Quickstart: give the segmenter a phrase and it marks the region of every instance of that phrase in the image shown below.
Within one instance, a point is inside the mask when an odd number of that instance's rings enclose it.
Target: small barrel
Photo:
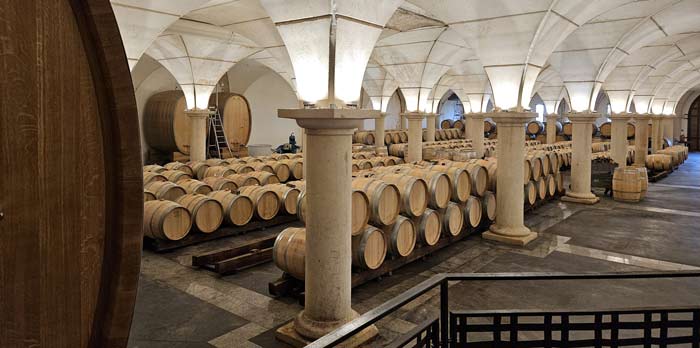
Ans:
[[[260,184],[262,185],[275,184],[280,183],[280,181],[276,175],[272,173],[265,171],[254,171],[256,172],[251,172],[247,174],[259,180]]]
[[[637,168],[631,167],[620,167],[615,169],[613,176],[613,197],[615,201],[632,202],[638,202],[643,198],[642,193],[642,180],[640,177],[640,172]]]
[[[492,192],[486,191],[481,198],[483,217],[491,221],[495,221],[497,213],[496,197]]]
[[[219,202],[207,196],[199,194],[187,194],[178,198],[177,202],[189,210],[191,215],[192,215],[193,225],[197,230],[203,233],[209,233],[213,232],[220,227],[223,221],[223,207]]]
[[[255,209],[255,216],[262,220],[270,220],[278,214],[280,207],[279,197],[273,192],[263,186],[244,186],[239,189],[239,194],[249,197],[253,201]]]
[[[229,175],[236,174],[234,170],[229,167],[221,166],[214,166],[210,167],[205,170],[204,177],[225,177]]]
[[[531,181],[527,181],[524,185],[524,203],[529,206],[534,205],[537,199],[537,188],[535,182]]]
[[[273,169],[274,174],[276,175],[280,182],[287,182],[291,176],[291,172],[290,168],[287,164],[283,162],[273,161],[268,161],[264,163],[268,165]]]
[[[144,203],[144,211],[143,230],[145,236],[156,239],[169,240],[179,240],[185,237],[188,233],[191,227],[192,223],[190,212],[184,207],[177,203],[163,200],[152,200]]]
[[[563,134],[567,136],[571,137],[573,133],[573,126],[571,122],[568,121],[563,123]]]
[[[429,170],[441,172],[447,174],[450,179],[451,187],[452,185],[451,200],[458,202],[465,202],[471,194],[471,177],[469,173],[466,169],[458,167],[449,167],[442,165],[436,165],[429,167]]]
[[[144,197],[143,195],[144,202],[152,201],[157,199],[154,193],[147,190],[144,190],[143,193]]]
[[[543,123],[539,121],[535,120],[531,120],[533,121],[528,122],[526,126],[526,134],[534,136],[539,135],[544,133],[545,128]]]
[[[232,181],[240,188],[244,186],[252,186],[261,185],[260,181],[256,178],[247,174],[234,174],[226,177],[226,179],[228,179]]]
[[[144,186],[152,182],[163,181],[169,181],[166,177],[161,174],[154,172],[144,171],[143,174]]]
[[[244,157],[240,158],[240,160],[247,164],[262,163],[263,161],[263,159],[259,157],[247,156],[248,157]]]
[[[472,186],[471,191],[473,195],[482,196],[486,191],[489,179],[488,176],[488,171],[481,165],[476,162],[468,162],[463,166],[469,173],[472,182]]]
[[[547,196],[552,197],[557,193],[557,186],[554,174],[550,174],[545,177],[547,188]]]
[[[452,128],[454,128],[460,131],[464,130],[465,126],[465,125],[463,120],[455,120],[452,125]]]
[[[374,133],[371,131],[356,131],[353,136],[353,142],[356,143],[364,144],[369,145],[373,145],[375,144],[375,140]]]
[[[408,133],[405,131],[400,131],[399,134],[400,142],[403,143],[407,143],[408,141]]]
[[[387,245],[382,231],[373,226],[367,225],[362,234],[352,237],[352,262],[353,266],[363,269],[369,269],[371,270],[379,268],[384,261],[387,253]]]
[[[202,181],[206,184],[210,186],[214,191],[221,190],[227,190],[232,192],[238,189],[238,185],[232,180],[227,178],[221,177],[205,177]]]
[[[178,170],[166,170],[160,173],[160,174],[166,177],[170,182],[177,183],[183,180],[188,179],[192,179],[192,177],[186,173]]]
[[[378,179],[395,185],[398,189],[400,193],[401,203],[401,212],[409,216],[420,216],[426,210],[428,203],[428,189],[427,185],[423,179],[405,175],[389,173],[380,173],[374,177]]]
[[[163,172],[167,170],[168,169],[164,167],[159,165],[147,165],[143,167],[143,171],[146,172],[162,173]]]
[[[172,162],[165,164],[164,168],[170,170],[179,170],[184,172],[191,176],[194,176],[195,174],[193,170],[187,164],[179,162]]]
[[[543,200],[547,197],[547,193],[548,191],[547,186],[546,177],[542,176],[535,182],[536,184],[538,198],[539,200]]]
[[[496,123],[494,121],[490,120],[484,120],[484,132],[487,133],[496,133],[497,129]]]
[[[445,208],[450,200],[451,194],[450,178],[444,173],[417,168],[405,167],[407,168],[402,168],[402,173],[423,179],[426,183],[428,188],[428,205],[434,209],[440,209]]]
[[[228,163],[224,160],[219,158],[209,158],[211,159],[206,159],[204,162],[210,166],[212,167],[219,166],[224,166]]]
[[[193,179],[186,179],[179,182],[178,181],[178,185],[182,186],[188,193],[194,193],[199,194],[206,195],[213,191],[213,188],[204,182]]]
[[[646,156],[646,168],[657,171],[668,171],[672,169],[672,156],[665,154],[651,154]]]
[[[628,122],[627,125],[627,138],[630,139],[635,137],[635,135],[636,129],[634,124]]]
[[[174,183],[167,181],[162,182],[158,181],[156,182],[152,182],[146,185],[145,189],[151,192],[155,195],[157,199],[162,200],[176,201],[180,197],[187,194],[186,190],[180,186]]]
[[[305,268],[305,228],[290,227],[283,230],[277,237],[273,246],[273,261],[278,268],[297,279],[304,280]]]
[[[599,129],[601,137],[610,138],[611,136],[611,122],[609,121],[607,122],[605,122],[600,125]]]
[[[257,162],[253,163],[249,163],[249,165],[253,167],[255,170],[255,172],[265,172],[273,174],[275,174],[274,169],[269,164],[262,162]]]
[[[383,181],[370,178],[354,178],[352,182],[352,187],[365,193],[369,199],[370,207],[370,221],[380,225],[388,225],[393,224],[398,216],[400,208],[400,193],[398,189],[395,185],[383,182]]]
[[[284,213],[292,215],[297,215],[297,209],[298,199],[300,194],[300,190],[294,187],[283,184],[272,184],[265,187],[270,190],[276,194],[279,200],[280,204],[280,208]]]
[[[442,228],[443,231],[452,236],[456,236],[460,234],[463,228],[464,224],[464,216],[462,210],[457,203],[449,202],[447,207],[439,211],[439,216],[441,220]]]
[[[255,171],[254,167],[246,163],[235,163],[237,164],[232,164],[228,166],[231,169],[236,173],[239,174],[243,174],[250,173]]]
[[[242,226],[251,221],[254,210],[254,205],[252,201],[249,197],[233,194],[232,192],[225,190],[216,190],[208,194],[209,197],[219,202],[222,206],[224,218],[224,222],[228,225],[233,226]]]
[[[466,226],[472,228],[476,228],[481,222],[483,214],[482,209],[481,202],[478,198],[474,196],[470,196],[467,200],[463,205],[463,215]]]
[[[303,160],[301,159],[289,159],[287,160],[282,160],[281,163],[283,163],[287,165],[290,171],[290,179],[293,178],[293,179],[298,180],[303,179]]]
[[[204,178],[206,170],[210,167],[210,165],[204,162],[188,162],[187,165],[191,168],[193,172],[195,177],[200,180]]]
[[[435,245],[439,240],[442,228],[438,212],[431,209],[426,209],[422,216],[413,218],[413,221],[416,227],[417,235],[418,239],[422,244],[430,246]]]
[[[369,201],[366,194],[359,190],[353,190],[351,202],[352,205],[351,210],[352,214],[351,225],[351,235],[355,236],[361,234],[368,222],[370,214]],[[297,216],[301,222],[306,222],[307,203],[305,197],[306,193],[302,186],[297,203]]]
[[[535,181],[539,179],[542,176],[543,172],[543,167],[542,158],[536,155],[528,154],[530,155],[526,155],[526,159],[529,160],[530,164],[531,179]]]
[[[565,192],[564,184],[563,179],[563,175],[560,173],[562,172],[558,172],[553,175],[555,180],[557,193],[562,194]]]
[[[639,178],[641,187],[641,198],[645,198],[648,188],[648,176],[647,169],[644,167],[636,167],[637,170],[639,174]]]
[[[445,119],[440,122],[440,128],[443,129],[448,129],[453,127],[453,121],[449,119]]]
[[[416,229],[412,220],[403,216],[399,216],[394,224],[382,227],[388,244],[387,248],[392,256],[399,257],[404,257],[410,255],[414,250],[416,242]]]

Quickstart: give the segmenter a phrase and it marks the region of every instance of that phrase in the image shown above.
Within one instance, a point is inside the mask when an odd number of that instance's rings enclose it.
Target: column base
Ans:
[[[592,205],[597,203],[601,200],[598,197],[591,193],[579,193],[568,191],[561,199],[562,201],[567,202]]]
[[[276,330],[275,337],[278,340],[298,348],[303,348],[315,340],[341,326],[344,322],[339,321],[333,322],[322,322],[314,321],[304,316],[304,311],[299,313],[296,319],[282,326]],[[348,348],[354,348],[363,345],[378,335],[378,330],[376,326],[372,325],[338,345],[337,347]],[[352,320],[359,315],[353,311]]]
[[[492,224],[489,231],[482,233],[482,238],[506,244],[520,246],[524,246],[534,240],[538,237],[538,233],[532,231],[528,228],[524,226],[520,227],[508,227],[502,228],[496,224]]]

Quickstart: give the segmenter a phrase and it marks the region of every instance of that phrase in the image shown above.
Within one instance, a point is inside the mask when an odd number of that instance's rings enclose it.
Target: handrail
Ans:
[[[353,320],[309,344],[306,348],[318,348],[333,347],[377,322],[399,308],[440,285],[441,285],[441,292],[447,293],[447,281],[501,281],[524,280],[582,280],[631,279],[683,278],[700,277],[700,271],[653,272],[608,273],[585,273],[581,274],[553,273],[443,273],[435,275],[410,289]],[[441,331],[446,329],[445,318],[441,318]],[[447,303],[441,303],[441,312],[447,309]]]

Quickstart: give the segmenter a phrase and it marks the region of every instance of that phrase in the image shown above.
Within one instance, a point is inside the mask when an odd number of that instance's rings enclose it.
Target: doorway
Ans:
[[[700,96],[691,104],[688,114],[687,133],[687,140],[688,146],[690,151],[700,151]]]

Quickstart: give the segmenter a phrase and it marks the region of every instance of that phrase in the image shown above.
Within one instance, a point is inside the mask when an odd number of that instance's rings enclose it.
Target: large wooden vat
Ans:
[[[182,91],[179,90],[175,91],[164,91],[151,96],[147,102],[143,115],[143,129],[145,140],[150,147],[156,150],[166,152],[180,152],[184,154],[189,154],[190,143],[191,124],[189,119],[185,112],[187,108],[185,97]]]
[[[223,120],[224,131],[229,144],[248,144],[251,131],[251,115],[248,101],[241,95],[233,93],[217,93],[211,95],[209,105],[215,107],[218,96],[219,109]]]
[[[0,163],[11,170],[4,173],[0,183],[0,271],[3,275],[3,283],[0,287],[0,306],[2,310],[0,347],[126,347],[138,283],[143,223],[143,206],[141,154],[136,106],[130,74],[119,31],[108,0],[49,0],[17,1],[0,1],[0,98],[2,105],[0,109]]]

